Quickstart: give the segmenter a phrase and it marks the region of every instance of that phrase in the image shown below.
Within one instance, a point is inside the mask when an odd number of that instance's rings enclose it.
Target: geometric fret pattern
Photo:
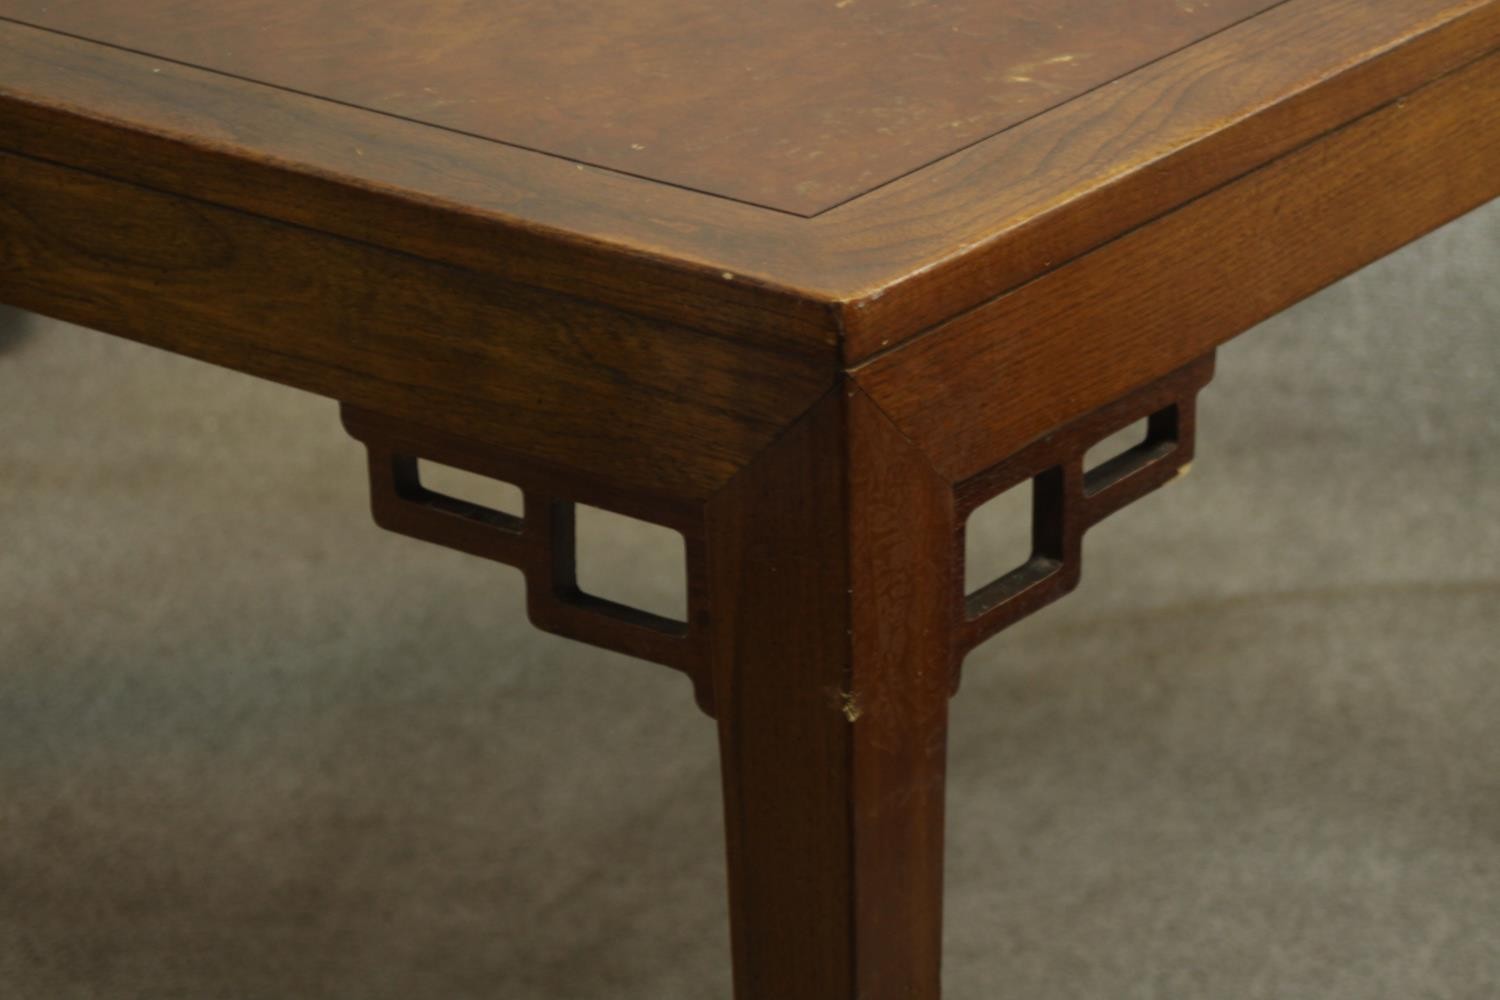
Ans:
[[[969,651],[1003,629],[1072,591],[1081,579],[1083,535],[1090,527],[1132,502],[1180,476],[1192,461],[1194,450],[1196,397],[1213,376],[1214,356],[1210,354],[1131,394],[1055,430],[1012,456],[955,487],[958,571],[954,575],[954,684],[957,688],[960,662]],[[1033,485],[1031,556],[1024,564],[972,593],[965,593],[963,565],[968,517],[976,508],[1029,479]],[[1143,419],[1148,421],[1146,441],[1091,470],[1084,469],[1085,457],[1090,448],[1112,434]]]
[[[376,523],[388,530],[520,568],[526,581],[528,619],[542,630],[681,670],[693,681],[696,701],[712,715],[712,691],[705,652],[706,608],[706,556],[701,514],[690,505],[637,504],[613,491],[593,493],[570,477],[565,479],[527,462],[498,458],[490,449],[345,405],[341,411],[345,429],[368,448],[372,511]],[[689,621],[680,622],[588,594],[578,586],[574,502],[580,502],[681,531],[685,541]],[[516,484],[525,498],[522,518],[429,491],[419,482],[417,460],[424,459]]]
[[[341,412],[346,430],[368,448],[372,512],[378,525],[389,530],[519,568],[526,581],[528,618],[542,630],[675,668],[691,678],[697,703],[711,716],[714,710],[708,651],[711,603],[703,510],[691,504],[628,497],[450,435],[346,405]],[[1082,541],[1087,530],[1114,512],[1181,475],[1193,458],[1196,396],[1213,376],[1214,359],[1211,353],[1160,380],[1057,429],[994,466],[953,487],[957,532],[952,548],[952,677],[956,691],[963,657],[980,643],[1073,590],[1081,579]],[[574,503],[585,503],[679,531],[685,539],[688,621],[677,621],[588,594],[578,586]],[[1033,494],[1031,554],[1022,565],[972,593],[965,593],[966,524],[970,514],[989,500],[1030,480]],[[515,484],[525,497],[520,517],[432,491],[421,483],[417,467],[421,458]],[[1144,418],[1148,428],[1144,442],[1089,471],[1084,466],[1087,451],[1109,435]]]

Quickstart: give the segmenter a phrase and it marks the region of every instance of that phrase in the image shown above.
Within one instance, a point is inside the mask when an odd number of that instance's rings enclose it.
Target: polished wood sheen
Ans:
[[[1390,252],[1432,227],[1497,195],[1500,178],[1500,55],[1492,55],[1117,240],[1073,264],[944,323],[908,346],[859,368],[857,378],[905,431],[928,448],[934,462],[957,480],[972,474],[1033,438],[1116,397],[1121,384],[1130,384],[1191,360],[1381,254]],[[1060,380],[1076,386],[1068,395],[1050,390]]]
[[[89,173],[0,153],[1,296],[13,303],[454,432],[546,462],[564,456],[614,483],[685,496],[709,496],[824,391],[832,379],[799,359],[696,334],[585,302],[240,213],[123,184]]]
[[[8,148],[424,256],[784,349],[858,361],[1016,286],[1425,84],[1500,45],[1500,4],[1487,0],[1290,0],[809,220],[276,88],[7,21],[17,0],[0,0],[0,142]],[[200,4],[188,21],[213,23]],[[92,0],[102,14],[115,6]]]
[[[581,4],[542,0],[456,4],[416,0],[293,2],[286,0],[217,0],[212,18],[188,15],[182,1],[6,0],[0,13],[21,22],[563,158],[802,215],[815,214],[1089,90],[1274,5],[1275,0],[1078,0],[1058,3],[911,2],[906,0],[737,0],[730,2],[607,0]]]
[[[736,1000],[936,1000],[940,997],[946,716],[965,654],[1003,628],[1066,595],[1081,579],[1087,529],[1185,472],[1216,347],[1273,313],[1500,193],[1500,0],[1070,0],[1062,3],[839,0],[419,3],[415,0],[0,0],[0,300],[330,397],[368,458],[372,514],[382,527],[519,570],[536,626],[680,670],[720,733]],[[587,594],[577,579],[573,510],[581,502],[646,520],[684,535],[689,615],[677,622]],[[1033,552],[1015,569],[966,593],[964,543],[968,514],[993,496],[1030,483]],[[445,496],[421,483],[424,458],[516,483],[526,496],[520,516]],[[1091,470],[1084,457],[1102,438],[1144,418],[1141,444]]]

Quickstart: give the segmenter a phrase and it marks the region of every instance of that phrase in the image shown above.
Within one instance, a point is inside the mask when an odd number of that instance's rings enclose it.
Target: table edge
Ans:
[[[267,99],[274,88],[175,65],[0,20],[0,44],[30,51],[31,67],[0,82],[0,144],[21,153],[584,298],[712,333],[851,366],[1009,291],[1500,46],[1500,0],[1413,4],[1410,0],[1374,0],[1404,16],[1398,24],[1370,24],[1369,2],[1291,0],[1096,91],[811,220],[496,145],[411,123],[371,125],[373,114],[297,94]],[[1258,100],[1209,93],[1173,119],[1166,149],[1139,148],[1106,164],[1093,157],[1062,187],[1010,166],[1023,144],[1048,140],[1087,144],[1074,125],[1123,99],[1201,78],[1202,69],[1293,30],[1309,40],[1343,39],[1338,59],[1290,66]],[[416,165],[405,179],[388,164],[403,150]],[[191,87],[199,104],[173,103],[171,87]],[[589,173],[589,189],[580,193],[577,173]],[[933,187],[950,203],[935,211]]]

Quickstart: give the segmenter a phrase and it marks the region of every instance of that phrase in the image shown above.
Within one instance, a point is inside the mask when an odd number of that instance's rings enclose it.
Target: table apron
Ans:
[[[1500,194],[1500,54],[1492,54],[1184,206],[1009,294],[997,298],[854,370],[855,379],[951,482],[961,481],[1002,460],[1041,436],[1168,374],[1290,305]]]
[[[0,301],[273,380],[464,438],[531,462],[549,462],[614,489],[677,500],[701,500],[710,496],[825,392],[838,374],[829,364],[759,348],[344,238],[0,150]]]

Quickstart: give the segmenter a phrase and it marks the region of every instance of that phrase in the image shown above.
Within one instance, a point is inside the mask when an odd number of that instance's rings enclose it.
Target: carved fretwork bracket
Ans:
[[[672,667],[690,676],[698,704],[712,716],[713,700],[705,652],[707,611],[705,543],[701,513],[694,507],[652,501],[640,502],[525,462],[497,458],[491,451],[461,439],[396,421],[346,405],[341,412],[346,430],[368,448],[373,517],[382,528],[519,568],[526,579],[528,618],[545,631]],[[679,622],[588,594],[577,585],[574,502],[581,502],[677,530],[684,536],[687,566],[688,622]],[[515,484],[525,497],[522,518],[430,491],[420,483],[417,460],[425,459]]]
[[[955,576],[955,663],[971,650],[1003,629],[1072,591],[1080,580],[1083,536],[1090,527],[1141,497],[1180,476],[1193,460],[1197,395],[1213,376],[1214,356],[1210,354],[1161,379],[1061,427],[999,463],[954,487],[959,536],[955,548],[960,564]],[[962,564],[966,546],[965,527],[969,515],[978,507],[1029,479],[1033,484],[1032,555],[1026,563],[971,594],[965,592]],[[1108,436],[1144,418],[1149,422],[1144,442],[1086,473],[1085,456],[1090,448]],[[954,667],[955,688],[960,672]]]
[[[349,433],[368,447],[373,519],[389,530],[519,568],[526,579],[528,618],[543,630],[672,667],[691,677],[699,705],[712,716],[714,709],[708,634],[714,617],[710,593],[705,518],[701,504],[632,496],[538,464],[503,456],[483,445],[345,405],[342,418]],[[963,657],[987,638],[1073,590],[1080,580],[1083,535],[1092,525],[1181,474],[1193,457],[1196,395],[1213,377],[1211,354],[1108,405],[1060,427],[983,472],[953,486],[953,514],[958,533],[946,558],[952,566],[952,675],[955,690]],[[585,503],[674,529],[685,537],[689,620],[675,621],[589,594],[578,587],[574,503]],[[1032,554],[1021,566],[969,595],[964,589],[965,524],[976,507],[1029,480],[1033,483]],[[422,458],[515,484],[524,494],[524,515],[519,517],[435,492],[421,484],[418,463]],[[1099,440],[1144,418],[1149,422],[1144,442],[1095,469],[1085,471],[1085,455]]]

